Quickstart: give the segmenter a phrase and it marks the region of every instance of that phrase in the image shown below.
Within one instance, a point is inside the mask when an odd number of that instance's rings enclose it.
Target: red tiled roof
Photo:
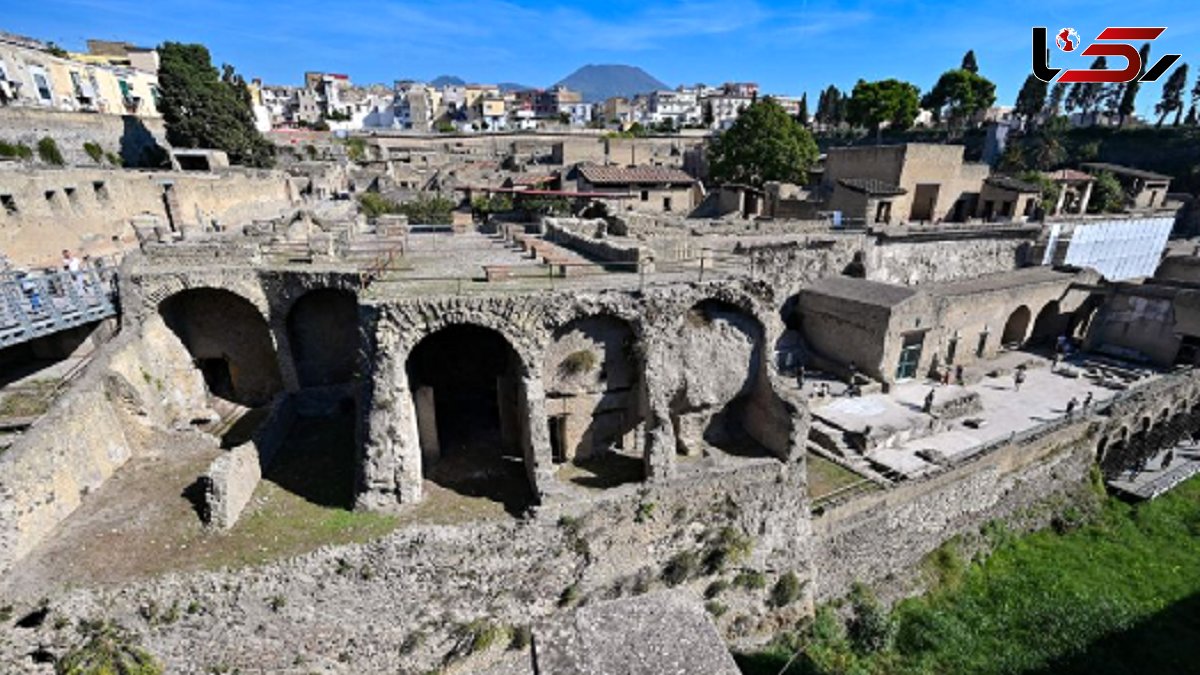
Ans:
[[[584,165],[579,168],[580,175],[588,182],[597,185],[648,184],[693,184],[696,180],[682,170],[673,168],[649,166],[629,167],[619,167]]]

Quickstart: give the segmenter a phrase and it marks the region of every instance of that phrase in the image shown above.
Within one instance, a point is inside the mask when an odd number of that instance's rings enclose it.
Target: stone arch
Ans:
[[[265,316],[259,307],[245,297],[226,289],[209,287],[190,287],[166,296],[158,303],[158,312],[164,322],[186,347],[203,376],[210,395],[243,405],[255,407],[267,404],[282,388],[279,366],[274,342]]]
[[[286,318],[287,335],[299,387],[308,387],[350,384],[355,379],[360,369],[361,348],[359,343],[358,302],[354,293],[342,289],[324,288],[310,291],[301,296],[291,305]]]
[[[1019,305],[1009,316],[1004,326],[1001,338],[1001,346],[1008,346],[1014,345],[1020,347],[1025,341],[1031,317],[1031,312],[1027,305]]]
[[[645,475],[644,406],[643,367],[638,353],[636,331],[629,322],[612,314],[597,313],[575,317],[555,330],[544,353],[542,375],[546,396],[546,409],[549,439],[554,463],[586,469],[586,474],[573,470],[565,471],[572,482],[591,487],[603,487],[643,479]]]
[[[765,354],[766,330],[754,312],[722,298],[704,298],[687,309],[678,341],[674,346],[675,367],[678,371],[670,402],[670,416],[677,454],[686,456],[709,455],[714,448],[728,455],[788,457],[787,429],[778,428],[778,400],[771,386]]]
[[[529,408],[529,369],[507,337],[493,328],[465,322],[448,324],[426,333],[408,352],[404,365],[415,411],[423,477],[449,490],[473,497],[484,497],[502,504],[511,513],[521,513],[536,500],[537,484],[534,471],[535,461],[531,441],[532,414]]]
[[[1034,344],[1050,346],[1055,344],[1058,337],[1063,335],[1067,332],[1069,315],[1065,315],[1061,312],[1058,300],[1050,300],[1040,309],[1035,319],[1027,342]]]

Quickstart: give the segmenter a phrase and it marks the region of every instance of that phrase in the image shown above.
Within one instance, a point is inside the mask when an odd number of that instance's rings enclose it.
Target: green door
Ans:
[[[923,346],[924,334],[925,333],[912,333],[904,335],[903,341],[896,373],[896,380],[912,379],[916,376]]]

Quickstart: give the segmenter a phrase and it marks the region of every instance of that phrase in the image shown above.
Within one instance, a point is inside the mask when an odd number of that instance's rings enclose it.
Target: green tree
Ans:
[[[797,121],[803,126],[807,127],[809,123],[809,115],[807,101],[807,94],[803,93],[799,104],[799,108],[797,116]]]
[[[1089,124],[1094,123],[1094,112],[1101,103],[1106,91],[1105,83],[1092,83],[1076,83],[1072,85],[1066,97],[1066,110],[1078,110],[1082,113],[1083,121]],[[1089,68],[1093,70],[1106,70],[1106,60],[1104,56],[1098,56]]]
[[[250,96],[244,80],[227,64],[220,75],[212,65],[209,52],[203,45],[166,42],[158,48],[160,57],[159,80],[159,108],[166,126],[168,142],[177,147],[218,149],[227,152],[231,162],[248,166],[267,167],[273,164],[273,147],[254,127]]]
[[[835,127],[844,121],[844,108],[842,102],[842,94],[835,86],[831,85],[821,93],[816,114],[816,120],[824,126]]]
[[[1029,150],[1027,154],[1034,168],[1041,170],[1048,170],[1056,168],[1065,163],[1067,156],[1065,137],[1069,124],[1065,118],[1060,116],[1051,118],[1044,123],[1029,139]]]
[[[1020,173],[1019,178],[1023,181],[1039,185],[1041,189],[1041,208],[1044,214],[1051,212],[1056,205],[1059,194],[1061,190],[1061,186],[1052,180],[1042,172],[1033,170]]]
[[[995,84],[983,77],[966,69],[956,69],[944,72],[931,91],[927,93],[921,103],[922,107],[933,110],[937,119],[946,121],[951,126],[964,126],[971,117],[980,112],[988,109],[995,101]]]
[[[1027,169],[1027,164],[1024,155],[1022,144],[1014,139],[1007,143],[1001,156],[998,162],[997,168],[1004,173],[1016,173]]]
[[[869,129],[875,132],[878,142],[882,124],[887,123],[893,130],[905,130],[911,126],[919,110],[919,89],[914,85],[894,79],[869,82],[860,79],[856,84],[846,105],[846,116],[849,123]]]
[[[1171,113],[1175,113],[1174,125],[1179,125],[1183,111],[1183,95],[1186,87],[1188,72],[1188,64],[1184,63],[1177,67],[1171,74],[1163,85],[1161,99],[1154,109],[1160,115],[1155,126],[1161,126],[1166,116]]]
[[[1138,78],[1124,85],[1120,102],[1118,108],[1118,126],[1123,127],[1128,117],[1135,112],[1136,97],[1140,88],[1139,80],[1145,73],[1150,56],[1150,42],[1145,42],[1140,51],[1141,61],[1141,67]]]
[[[1045,115],[1047,118],[1056,117],[1061,114],[1064,99],[1067,89],[1067,85],[1062,83],[1056,83],[1051,89],[1046,102]]]
[[[714,181],[741,183],[759,186],[768,181],[782,181],[802,184],[807,182],[808,170],[817,159],[818,149],[810,133],[794,119],[774,100],[765,98],[750,105],[729,129],[715,138],[709,148],[710,174]]]
[[[1035,118],[1042,113],[1046,105],[1046,99],[1048,87],[1047,83],[1030,74],[1026,79],[1019,93],[1015,103],[1014,112],[1022,117],[1026,127],[1029,127]]]
[[[1123,188],[1113,174],[1109,172],[1100,172],[1095,176],[1092,187],[1092,192],[1088,206],[1088,211],[1092,213],[1103,213],[1116,212],[1123,209],[1125,198]]]
[[[975,54],[973,50],[969,50],[964,56],[960,68],[977,75],[979,70]]]

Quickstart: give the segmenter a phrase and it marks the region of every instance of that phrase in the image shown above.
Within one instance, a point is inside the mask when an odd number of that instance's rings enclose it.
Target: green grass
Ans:
[[[901,602],[891,614],[898,627],[893,646],[869,654],[855,649],[836,616],[827,611],[803,634],[782,636],[769,648],[756,654],[737,656],[746,675],[776,675],[796,650],[804,649],[787,673],[1076,673],[1098,674],[1196,672],[1195,650],[1200,641],[1200,479],[1194,479],[1154,502],[1133,506],[1109,499],[1094,522],[1061,535],[1049,530],[1021,537],[1006,537],[986,562],[970,564],[952,584],[942,585],[925,596]],[[934,563],[943,568],[950,566],[940,558]]]
[[[816,499],[834,492],[840,489],[864,481],[862,477],[836,464],[810,452],[807,456],[807,467],[810,497]]]

